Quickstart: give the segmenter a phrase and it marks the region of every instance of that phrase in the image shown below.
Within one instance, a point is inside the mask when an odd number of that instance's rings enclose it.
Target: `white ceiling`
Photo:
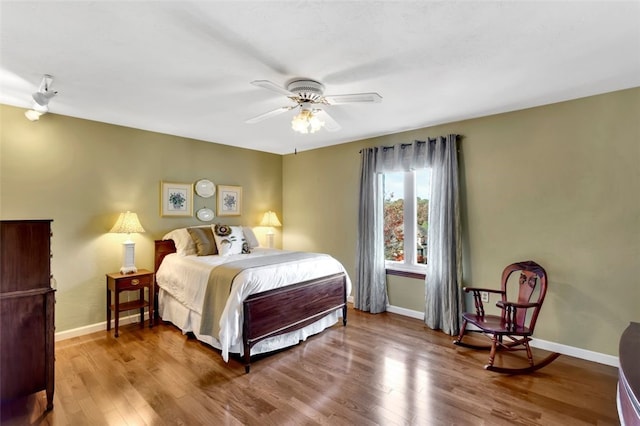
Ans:
[[[141,1],[1,1],[0,6],[0,103],[28,108],[44,73],[54,75],[53,89],[60,92],[50,103],[50,112],[279,154],[312,149],[386,134],[640,86],[640,1],[557,1],[553,2],[487,1],[254,1],[164,2]],[[285,96],[249,84],[252,80],[267,79],[283,86],[294,77],[314,78],[325,84],[327,94],[378,92],[383,98],[382,103],[327,106],[327,111],[342,125],[341,131],[300,135],[290,129],[293,110],[253,125],[244,123],[248,118],[291,103]]]

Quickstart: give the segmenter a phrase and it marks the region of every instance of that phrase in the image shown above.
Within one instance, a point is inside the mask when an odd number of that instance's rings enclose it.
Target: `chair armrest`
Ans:
[[[481,293],[485,292],[490,293],[500,294],[504,296],[505,292],[501,290],[473,287],[464,287],[463,290],[467,293],[472,292],[473,294],[474,303],[476,311],[476,315],[480,317],[484,317],[485,311],[484,313],[484,308],[482,300]]]
[[[464,287],[463,290],[468,293],[468,292],[472,292],[473,294],[474,303],[476,311],[476,315],[480,317],[484,317],[485,311],[484,313],[484,308],[481,296],[481,293],[484,292],[495,293],[504,295],[506,293],[500,290],[490,289],[471,287]]]
[[[493,293],[502,294],[506,293],[501,290],[484,288],[472,287],[463,287],[463,290],[468,293],[469,292],[486,292]]]

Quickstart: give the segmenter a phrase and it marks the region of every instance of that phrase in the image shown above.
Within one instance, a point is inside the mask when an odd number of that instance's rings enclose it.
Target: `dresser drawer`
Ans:
[[[119,290],[134,290],[146,286],[150,286],[152,279],[152,275],[144,275],[142,276],[136,276],[128,278],[121,278],[117,281],[117,285]]]

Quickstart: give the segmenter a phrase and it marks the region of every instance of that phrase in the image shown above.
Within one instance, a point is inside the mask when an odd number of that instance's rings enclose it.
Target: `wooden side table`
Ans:
[[[119,317],[120,312],[138,309],[140,310],[140,326],[144,327],[144,309],[148,306],[149,316],[149,327],[153,327],[154,291],[154,273],[144,269],[140,269],[136,273],[126,274],[122,274],[118,272],[106,274],[107,290],[107,331],[111,330],[111,312],[113,311],[115,315],[115,337],[118,337]],[[139,299],[120,303],[120,293],[123,291],[139,291]],[[148,299],[145,299],[145,287],[148,291]],[[112,303],[112,291],[116,300]]]

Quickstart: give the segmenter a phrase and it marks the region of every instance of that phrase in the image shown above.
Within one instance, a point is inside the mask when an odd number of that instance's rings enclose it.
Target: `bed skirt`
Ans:
[[[212,336],[200,334],[201,315],[187,307],[161,288],[158,289],[158,314],[162,320],[170,322],[176,326],[184,333],[192,332],[198,340],[219,350],[223,349],[220,342]],[[317,321],[299,330],[268,338],[255,344],[251,349],[251,355],[261,354],[293,346],[313,335],[321,332],[337,323],[342,316],[342,307]],[[242,342],[231,346],[229,352],[243,356],[244,351]]]

